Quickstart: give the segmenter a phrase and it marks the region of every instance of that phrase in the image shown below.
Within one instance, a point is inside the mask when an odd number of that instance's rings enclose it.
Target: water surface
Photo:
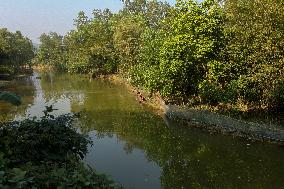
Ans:
[[[194,188],[223,189],[277,189],[284,188],[284,148],[266,144],[252,143],[226,136],[214,135],[173,122],[164,119],[146,107],[140,104],[130,92],[123,86],[113,84],[107,81],[86,79],[82,76],[73,76],[65,74],[48,74],[41,74],[41,79],[36,79],[38,75],[18,81],[7,89],[22,95],[23,103],[20,107],[14,107],[4,103],[0,103],[1,120],[21,119],[27,117],[42,116],[45,105],[53,105],[57,110],[53,114],[58,115],[66,113],[82,111],[83,115],[78,126],[81,131],[89,134],[95,144],[89,147],[89,152],[84,161],[97,170],[108,175],[127,189],[189,189]]]

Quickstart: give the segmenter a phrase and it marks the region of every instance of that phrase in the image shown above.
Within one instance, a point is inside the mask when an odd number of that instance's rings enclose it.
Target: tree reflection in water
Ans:
[[[161,188],[167,189],[192,188],[264,188],[281,188],[284,184],[284,152],[282,148],[264,144],[255,144],[247,145],[247,142],[229,137],[220,135],[213,136],[205,132],[172,122],[165,123],[163,119],[136,101],[135,97],[131,94],[121,85],[114,85],[107,81],[97,80],[90,80],[83,77],[63,74],[55,75],[46,74],[42,75],[41,86],[43,98],[46,102],[55,101],[55,108],[64,109],[65,113],[82,111],[82,117],[77,124],[81,132],[92,133],[95,131],[95,145],[98,139],[103,140],[110,138],[118,138],[117,147],[122,144],[125,155],[137,154],[137,150],[143,151],[141,159],[146,159],[149,163],[154,162],[161,169],[160,182]],[[119,174],[129,177],[134,176],[134,173],[128,173],[123,170],[118,170]],[[106,146],[98,146],[91,151],[95,157],[100,155],[95,153]],[[115,157],[120,154],[107,154]],[[125,166],[131,166],[126,161]],[[117,173],[112,172],[113,176]],[[33,96],[34,92],[29,94]]]

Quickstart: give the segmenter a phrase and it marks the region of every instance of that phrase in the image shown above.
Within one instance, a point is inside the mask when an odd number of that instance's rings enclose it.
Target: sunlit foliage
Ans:
[[[102,74],[119,73],[134,85],[145,88],[152,92],[159,92],[167,102],[178,103],[186,103],[190,105],[198,105],[207,104],[214,106],[221,104],[230,104],[230,106],[242,111],[247,111],[251,109],[268,110],[281,110],[284,106],[284,82],[283,78],[284,48],[283,36],[284,22],[284,6],[281,0],[250,1],[242,0],[227,0],[223,1],[211,0],[206,0],[199,2],[192,0],[178,0],[175,6],[171,6],[166,3],[158,1],[134,0],[125,0],[123,8],[118,13],[112,13],[108,10],[94,10],[92,19],[87,17],[81,11],[75,21],[76,29],[68,33],[64,38],[63,42],[65,49],[61,56],[64,56],[66,71],[77,73],[88,73],[95,77]]]
[[[34,50],[32,42],[27,38],[22,35],[20,31],[16,31],[15,33],[9,32],[6,28],[2,28],[1,30],[0,28],[0,73],[9,74],[13,74],[16,72],[20,71],[20,69],[24,66],[30,66],[31,62],[31,60],[34,56]]]

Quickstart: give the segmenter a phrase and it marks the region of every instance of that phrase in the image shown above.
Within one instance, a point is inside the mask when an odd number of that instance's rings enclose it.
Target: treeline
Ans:
[[[0,74],[14,74],[20,71],[22,67],[31,65],[31,60],[33,59],[34,55],[34,48],[32,42],[27,38],[22,35],[20,31],[16,31],[15,33],[9,31],[5,28],[0,28]]]
[[[282,0],[226,0],[222,1],[210,0],[205,0],[201,3],[191,0],[177,0],[175,7],[163,2],[140,0],[125,0],[123,8],[117,13],[113,13],[108,10],[94,10],[92,19],[87,17],[84,12],[80,12],[75,22],[76,29],[71,31],[64,37],[54,33],[41,35],[41,45],[37,57],[38,62],[49,65],[59,69],[74,73],[85,73],[94,75],[119,73],[128,79],[132,84],[143,87],[152,92],[159,92],[167,102],[186,103],[192,105],[210,104],[216,106],[224,106],[243,111],[256,110],[283,110],[284,106],[284,4]]]

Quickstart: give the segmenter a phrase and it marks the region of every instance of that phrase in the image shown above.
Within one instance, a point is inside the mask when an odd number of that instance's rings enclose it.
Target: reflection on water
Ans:
[[[16,82],[14,82],[10,83],[5,89],[2,89],[8,91],[18,94],[21,98],[22,102],[23,102],[21,106],[12,106],[8,103],[0,102],[0,121],[4,121],[13,119],[16,115],[21,116],[19,115],[24,115],[26,110],[30,104],[31,105],[34,101],[34,99],[36,91],[35,85],[35,81],[33,77],[29,77],[27,78],[18,78]]]
[[[89,80],[79,76],[73,76],[61,74],[43,74],[41,81],[33,77],[10,88],[16,91],[20,91],[25,100],[21,109],[15,111],[12,107],[0,104],[0,112],[12,112],[14,118],[19,119],[25,116],[41,116],[45,105],[54,105],[58,110],[53,113],[59,115],[65,113],[83,111],[83,115],[78,126],[80,130],[89,134],[94,142],[94,145],[89,147],[89,153],[85,160],[89,165],[93,166],[99,171],[107,174],[127,188],[144,189],[157,189],[162,188],[166,189],[197,188],[242,188],[273,189],[284,188],[284,153],[283,148],[261,144],[248,144],[248,142],[220,135],[213,136],[195,129],[187,128],[176,123],[169,122],[165,123],[163,119],[140,104],[136,100],[123,86],[115,85],[105,81],[99,81]]]

